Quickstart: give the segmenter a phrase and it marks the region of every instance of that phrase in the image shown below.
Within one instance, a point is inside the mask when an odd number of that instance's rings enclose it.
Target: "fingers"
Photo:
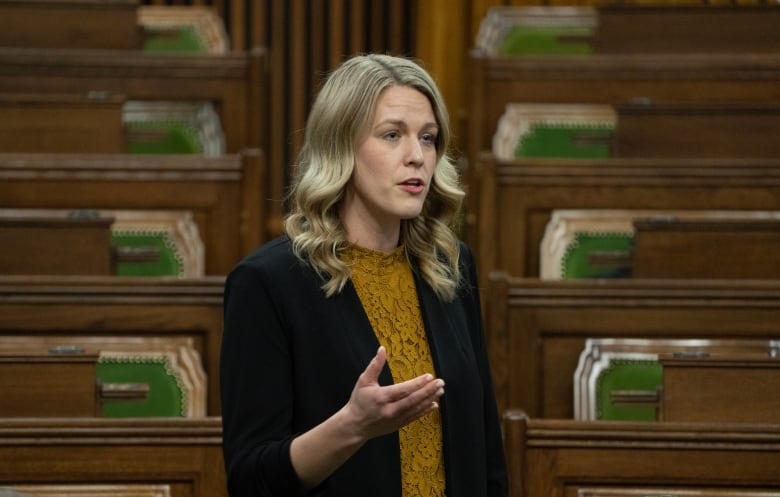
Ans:
[[[412,404],[429,396],[433,396],[437,399],[443,394],[444,382],[442,379],[436,379],[432,374],[425,374],[407,381],[385,387],[388,402],[398,402],[408,398]]]
[[[435,378],[431,374],[426,374],[408,381],[389,386],[383,388],[385,397],[383,412],[387,417],[397,417],[404,420],[403,425],[438,408],[438,400],[444,393],[444,380]]]
[[[378,349],[376,354],[369,363],[360,378],[362,383],[374,385],[378,383],[378,379],[386,361],[386,350],[382,345]]]
[[[376,353],[358,379],[349,402],[345,407],[345,412],[353,420],[349,422],[366,438],[387,434],[439,408],[438,401],[444,393],[444,381],[428,373],[403,382],[385,386],[379,386],[379,376],[386,363],[386,351],[384,347],[379,347]]]

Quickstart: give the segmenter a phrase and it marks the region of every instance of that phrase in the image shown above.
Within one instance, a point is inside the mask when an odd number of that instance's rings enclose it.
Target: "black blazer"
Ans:
[[[289,238],[283,236],[264,245],[236,266],[228,276],[225,289],[224,327],[220,371],[225,463],[231,497],[310,495],[348,497],[401,497],[399,441],[396,433],[370,440],[326,481],[308,493],[303,492],[290,460],[289,445],[294,436],[317,425],[345,405],[358,378],[380,346],[353,286],[349,282],[341,293],[327,299],[320,287],[323,281],[310,266],[301,263],[292,253]],[[490,375],[472,253],[461,243],[461,257],[464,282],[454,302],[441,302],[430,287],[414,272],[421,309],[437,375],[446,381],[445,393],[440,402],[443,431],[447,497],[506,497],[507,481],[500,427]],[[387,365],[380,375],[380,385],[393,383]]]

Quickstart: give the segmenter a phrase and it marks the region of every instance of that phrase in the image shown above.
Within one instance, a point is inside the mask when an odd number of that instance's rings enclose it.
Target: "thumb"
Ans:
[[[386,362],[386,349],[382,346],[380,346],[377,351],[376,355],[372,359],[364,371],[361,375],[361,382],[365,384],[378,384],[378,378]]]

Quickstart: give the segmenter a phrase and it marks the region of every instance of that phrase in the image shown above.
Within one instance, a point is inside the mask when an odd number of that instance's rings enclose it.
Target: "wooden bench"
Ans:
[[[208,397],[205,371],[193,337],[172,335],[161,336],[127,335],[101,336],[93,334],[80,335],[74,333],[46,335],[33,334],[3,335],[0,341],[0,367],[4,367],[9,374],[2,377],[4,397],[0,401],[0,417],[158,417],[162,416],[205,417]]]
[[[113,0],[108,2],[99,0],[0,0],[0,46],[13,47],[121,49],[141,49],[141,29],[136,18],[140,0]]]
[[[35,488],[57,486],[61,495],[121,495],[129,489],[138,489],[132,495],[153,495],[142,491],[150,485],[156,486],[160,495],[184,497],[228,497],[221,444],[222,438],[221,421],[217,417],[195,419],[137,419],[61,418],[51,419],[29,418],[0,419],[0,487],[18,488],[20,492],[32,491],[29,495],[36,495]],[[70,494],[67,487],[75,487],[80,493]],[[89,491],[95,487],[104,490],[102,494]],[[106,492],[112,486],[116,486],[115,492]]]
[[[82,336],[115,337],[189,337],[201,358],[207,379],[207,415],[218,415],[220,411],[218,371],[222,326],[222,300],[224,277],[207,277],[189,280],[162,278],[0,276],[0,336],[13,337],[35,336],[62,337]]]
[[[518,410],[511,410],[504,414],[504,437],[512,497],[560,496],[603,497],[675,496],[690,497],[774,497],[780,484],[780,424],[722,423],[663,423],[535,419]]]
[[[262,157],[259,151],[250,149],[243,153],[214,157],[187,155],[167,155],[157,156],[114,154],[0,154],[0,208],[145,210],[172,210],[191,211],[204,243],[207,275],[224,275],[245,255],[262,241],[261,222],[264,217],[262,191],[259,187],[263,173]]]
[[[479,243],[474,245],[483,279],[491,270],[502,270],[516,276],[537,276],[539,272],[539,248],[553,209],[748,210],[760,211],[777,209],[780,192],[780,163],[775,159],[731,159],[617,158],[586,160],[562,159],[530,159],[511,161],[498,161],[490,154],[483,154],[477,167],[481,170],[480,216],[476,225]]]
[[[574,374],[588,338],[686,339],[733,339],[776,340],[780,331],[780,280],[602,280],[544,281],[533,278],[515,278],[497,272],[491,274],[484,297],[486,330],[498,401],[501,408],[517,407],[536,417],[573,418]]]

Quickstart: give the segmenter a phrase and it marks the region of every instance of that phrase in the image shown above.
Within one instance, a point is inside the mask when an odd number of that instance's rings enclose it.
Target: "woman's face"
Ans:
[[[396,239],[400,229],[400,221],[418,216],[421,212],[437,162],[437,151],[436,147],[438,128],[431,105],[426,96],[414,88],[403,86],[394,86],[386,89],[380,94],[373,119],[368,129],[357,145],[355,169],[346,189],[341,215],[352,242],[375,235],[384,237],[395,233]]]

